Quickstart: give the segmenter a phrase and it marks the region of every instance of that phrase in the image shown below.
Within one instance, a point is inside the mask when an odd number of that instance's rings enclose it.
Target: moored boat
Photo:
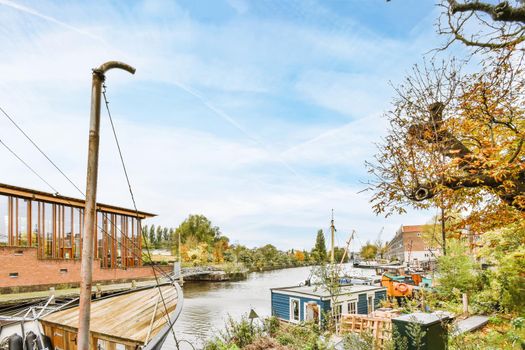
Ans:
[[[90,348],[104,350],[125,350],[140,349],[157,350],[161,347],[182,310],[183,300],[182,288],[175,282],[152,287],[133,290],[93,300],[91,306]],[[0,316],[0,349],[5,350],[53,349],[68,350],[77,350],[78,316],[78,299],[57,306],[53,305],[53,296],[45,304],[35,305],[8,315]]]

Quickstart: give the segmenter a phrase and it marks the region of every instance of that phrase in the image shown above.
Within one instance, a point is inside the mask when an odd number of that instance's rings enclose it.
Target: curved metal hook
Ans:
[[[109,61],[105,63],[104,63],[97,68],[93,69],[94,72],[104,75],[108,70],[113,69],[115,68],[124,70],[132,74],[136,72],[135,68],[125,63],[118,61]]]

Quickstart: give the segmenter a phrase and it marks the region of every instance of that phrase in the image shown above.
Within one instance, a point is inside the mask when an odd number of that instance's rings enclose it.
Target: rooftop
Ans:
[[[419,232],[423,231],[424,225],[410,225],[404,226],[404,224],[401,228],[403,233],[414,232]]]
[[[33,200],[65,205],[84,208],[85,206],[85,200],[41,191],[14,186],[0,183],[0,195],[16,196]],[[154,214],[116,206],[99,203],[97,203],[97,210],[101,210],[107,212],[117,214],[121,214],[134,217],[147,218],[157,216]]]
[[[296,286],[288,287],[272,288],[271,291],[287,292],[315,296],[323,298],[330,298],[330,293],[319,285],[313,285],[311,286]],[[358,285],[346,285],[341,287],[339,295],[343,295],[359,293],[375,290],[383,289],[385,288],[380,286]]]

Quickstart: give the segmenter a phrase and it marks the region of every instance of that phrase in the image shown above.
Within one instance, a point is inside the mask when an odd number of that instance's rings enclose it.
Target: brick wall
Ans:
[[[9,290],[13,292],[31,291],[45,289],[49,286],[56,285],[59,287],[73,287],[78,285],[80,281],[80,270],[81,264],[80,260],[72,260],[50,259],[41,260],[37,259],[37,252],[36,248],[16,247],[0,247],[0,292],[5,292]],[[153,273],[152,268],[148,266],[124,269],[101,269],[98,259],[95,259],[93,270],[93,282],[103,282],[137,280],[149,278],[153,277]],[[17,277],[11,277],[10,274],[18,274]],[[167,266],[163,268],[171,270],[172,267]]]

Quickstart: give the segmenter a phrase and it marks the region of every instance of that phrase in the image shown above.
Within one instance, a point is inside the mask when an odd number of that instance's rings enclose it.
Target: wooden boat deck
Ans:
[[[98,300],[91,303],[91,317],[90,330],[92,334],[113,338],[143,343],[154,337],[162,328],[166,324],[168,315],[175,310],[177,303],[177,291],[172,285],[161,286],[162,298],[157,287]],[[41,319],[42,322],[54,325],[75,331],[78,329],[78,306],[48,315]]]

